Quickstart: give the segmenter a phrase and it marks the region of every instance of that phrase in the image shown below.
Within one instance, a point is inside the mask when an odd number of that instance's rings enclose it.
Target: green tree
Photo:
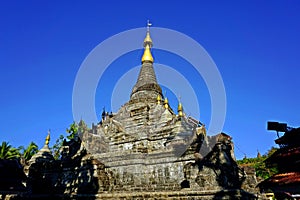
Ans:
[[[64,140],[65,139],[63,135],[60,135],[58,139],[57,139],[55,143],[51,148],[52,153],[54,158],[57,159],[59,159],[60,155],[60,150]]]
[[[277,149],[278,148],[272,147],[267,153],[260,157],[252,158],[245,158],[241,160],[238,160],[237,163],[241,165],[245,165],[250,166],[254,168],[256,172],[256,176],[261,178],[266,179],[270,177],[278,172],[278,170],[275,166],[271,167],[266,165],[265,160],[271,156]]]
[[[279,149],[275,147],[273,147],[267,152],[266,156],[269,157]]]
[[[60,157],[60,150],[63,144],[63,141],[67,139],[67,140],[71,140],[71,139],[75,138],[75,137],[78,133],[83,131],[83,130],[87,128],[87,127],[83,120],[81,120],[78,125],[76,122],[73,122],[66,130],[67,136],[65,137],[64,135],[60,135],[51,149],[54,157],[55,159],[59,159]]]
[[[20,157],[20,153],[18,149],[13,147],[7,142],[3,141],[0,147],[0,159],[15,159]]]
[[[30,160],[32,156],[38,152],[38,147],[36,143],[32,142],[26,147],[28,148],[25,148],[22,146],[18,148],[21,150],[21,156],[26,162]]]
[[[68,137],[66,138],[70,140],[74,138],[77,133],[78,135],[78,131],[79,127],[77,123],[76,125],[76,122],[73,122],[70,126],[70,127],[66,129],[66,132],[70,134],[67,136]]]

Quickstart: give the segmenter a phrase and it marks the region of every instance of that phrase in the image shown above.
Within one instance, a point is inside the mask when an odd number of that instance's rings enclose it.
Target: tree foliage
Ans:
[[[38,152],[38,147],[36,143],[32,142],[27,146],[27,148],[22,147],[24,146],[19,147],[19,148],[21,152],[21,156],[26,162],[30,160],[32,156]]]
[[[54,144],[51,149],[54,157],[55,159],[59,159],[60,157],[60,150],[63,144],[64,140],[70,140],[74,138],[78,133],[80,129],[80,126],[75,122],[73,122],[66,130],[67,135],[65,138],[65,136],[61,134]]]
[[[68,139],[70,140],[74,138],[77,133],[78,135],[78,127],[79,129],[78,123],[77,125],[74,121],[70,126],[70,127],[66,129],[66,132],[70,134],[67,136],[67,140]]]
[[[271,156],[277,149],[278,148],[272,147],[267,153],[262,156],[254,158],[245,158],[241,160],[236,161],[239,165],[250,166],[254,168],[256,172],[256,176],[261,178],[266,179],[270,177],[278,172],[278,169],[275,167],[270,167],[266,165],[265,160]]]
[[[7,142],[3,141],[0,147],[0,159],[15,159],[20,157],[20,153],[19,149],[13,147]]]
[[[55,159],[59,159],[60,155],[60,149],[62,145],[64,140],[64,136],[62,135],[60,135],[58,139],[57,139],[55,143],[51,148],[52,153]]]

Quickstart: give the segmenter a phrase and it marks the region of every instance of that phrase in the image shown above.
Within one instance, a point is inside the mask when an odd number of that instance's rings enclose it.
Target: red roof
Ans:
[[[291,184],[300,184],[300,172],[289,172],[287,173],[282,173],[274,175],[273,176],[269,178],[264,181],[263,180],[263,185],[277,185],[279,186]]]
[[[283,162],[291,162],[289,161],[298,162],[296,161],[300,160],[300,147],[296,147],[294,148],[282,148],[278,150],[265,161],[268,163],[269,163],[276,162],[274,163]]]
[[[286,131],[284,135],[281,137],[275,140],[275,143],[278,144],[291,145],[295,146],[299,146],[300,132],[300,128],[295,128],[289,131]]]

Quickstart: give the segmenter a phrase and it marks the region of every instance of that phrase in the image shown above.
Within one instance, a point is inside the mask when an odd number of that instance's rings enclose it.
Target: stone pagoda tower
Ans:
[[[146,187],[153,190],[164,190],[177,188],[181,188],[181,183],[185,180],[184,173],[184,165],[194,159],[194,151],[190,146],[197,135],[196,132],[204,134],[203,127],[200,127],[200,122],[186,117],[183,111],[183,107],[180,102],[178,106],[178,114],[175,114],[168,102],[167,98],[163,96],[161,88],[157,81],[153,66],[154,60],[151,51],[153,45],[148,25],[146,36],[144,40],[144,52],[141,61],[142,65],[140,70],[139,75],[130,95],[130,100],[121,107],[118,112],[113,114],[103,113],[101,122],[92,128],[91,132],[83,134],[83,141],[88,151],[95,153],[95,156],[111,171],[118,181],[115,186],[116,190],[127,188],[142,189]]]
[[[153,45],[148,24],[145,40],[143,44],[144,50],[141,60],[141,66],[137,81],[131,92],[129,101],[124,104],[116,113],[103,112],[101,121],[90,129],[85,126],[81,126],[81,135],[83,146],[92,157],[100,161],[105,167],[105,171],[108,176],[107,194],[103,193],[98,193],[102,199],[122,197],[130,199],[140,198],[146,200],[145,195],[152,198],[167,199],[172,196],[181,197],[188,196],[197,199],[216,199],[225,197],[240,198],[244,197],[241,185],[245,177],[244,172],[240,169],[235,161],[233,150],[233,144],[230,136],[224,133],[220,133],[214,136],[206,136],[205,126],[198,120],[186,116],[183,109],[183,105],[179,102],[176,114],[170,106],[167,98],[163,96],[161,88],[157,81],[153,65],[154,60],[151,51]]]
[[[224,133],[220,133],[214,136],[206,136],[205,126],[199,121],[185,115],[182,104],[178,102],[177,115],[170,106],[167,98],[162,95],[162,91],[157,81],[153,66],[154,60],[151,51],[153,45],[148,24],[146,36],[144,40],[144,51],[141,60],[142,65],[136,83],[131,92],[129,101],[122,106],[117,113],[111,113],[103,112],[101,121],[89,129],[82,120],[79,124],[78,133],[69,141],[63,140],[60,159],[55,160],[49,148],[50,132],[48,135],[44,146],[30,161],[25,170],[27,176],[24,191],[15,195],[16,199],[103,199],[107,200],[118,199],[257,199],[257,197],[243,190],[243,184],[248,177],[235,161],[233,150],[233,144],[230,136]],[[245,186],[253,186],[249,183]]]

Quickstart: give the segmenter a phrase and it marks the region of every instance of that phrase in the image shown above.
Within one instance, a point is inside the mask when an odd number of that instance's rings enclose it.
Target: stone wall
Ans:
[[[201,159],[196,160],[192,157],[183,156],[178,158],[173,156],[172,151],[148,154],[144,154],[144,157],[137,158],[141,153],[132,154],[116,154],[112,157],[112,153],[101,154],[103,162],[94,155],[89,154],[85,149],[79,139],[64,143],[64,150],[61,160],[55,160],[45,153],[48,151],[44,149],[39,155],[34,157],[30,162],[27,185],[27,191],[20,194],[6,196],[5,199],[106,199],[257,199],[254,195],[248,193],[241,189],[246,175],[236,164],[235,160],[231,157],[232,145],[231,140],[218,140],[212,151]],[[104,166],[105,161],[109,166]]]

